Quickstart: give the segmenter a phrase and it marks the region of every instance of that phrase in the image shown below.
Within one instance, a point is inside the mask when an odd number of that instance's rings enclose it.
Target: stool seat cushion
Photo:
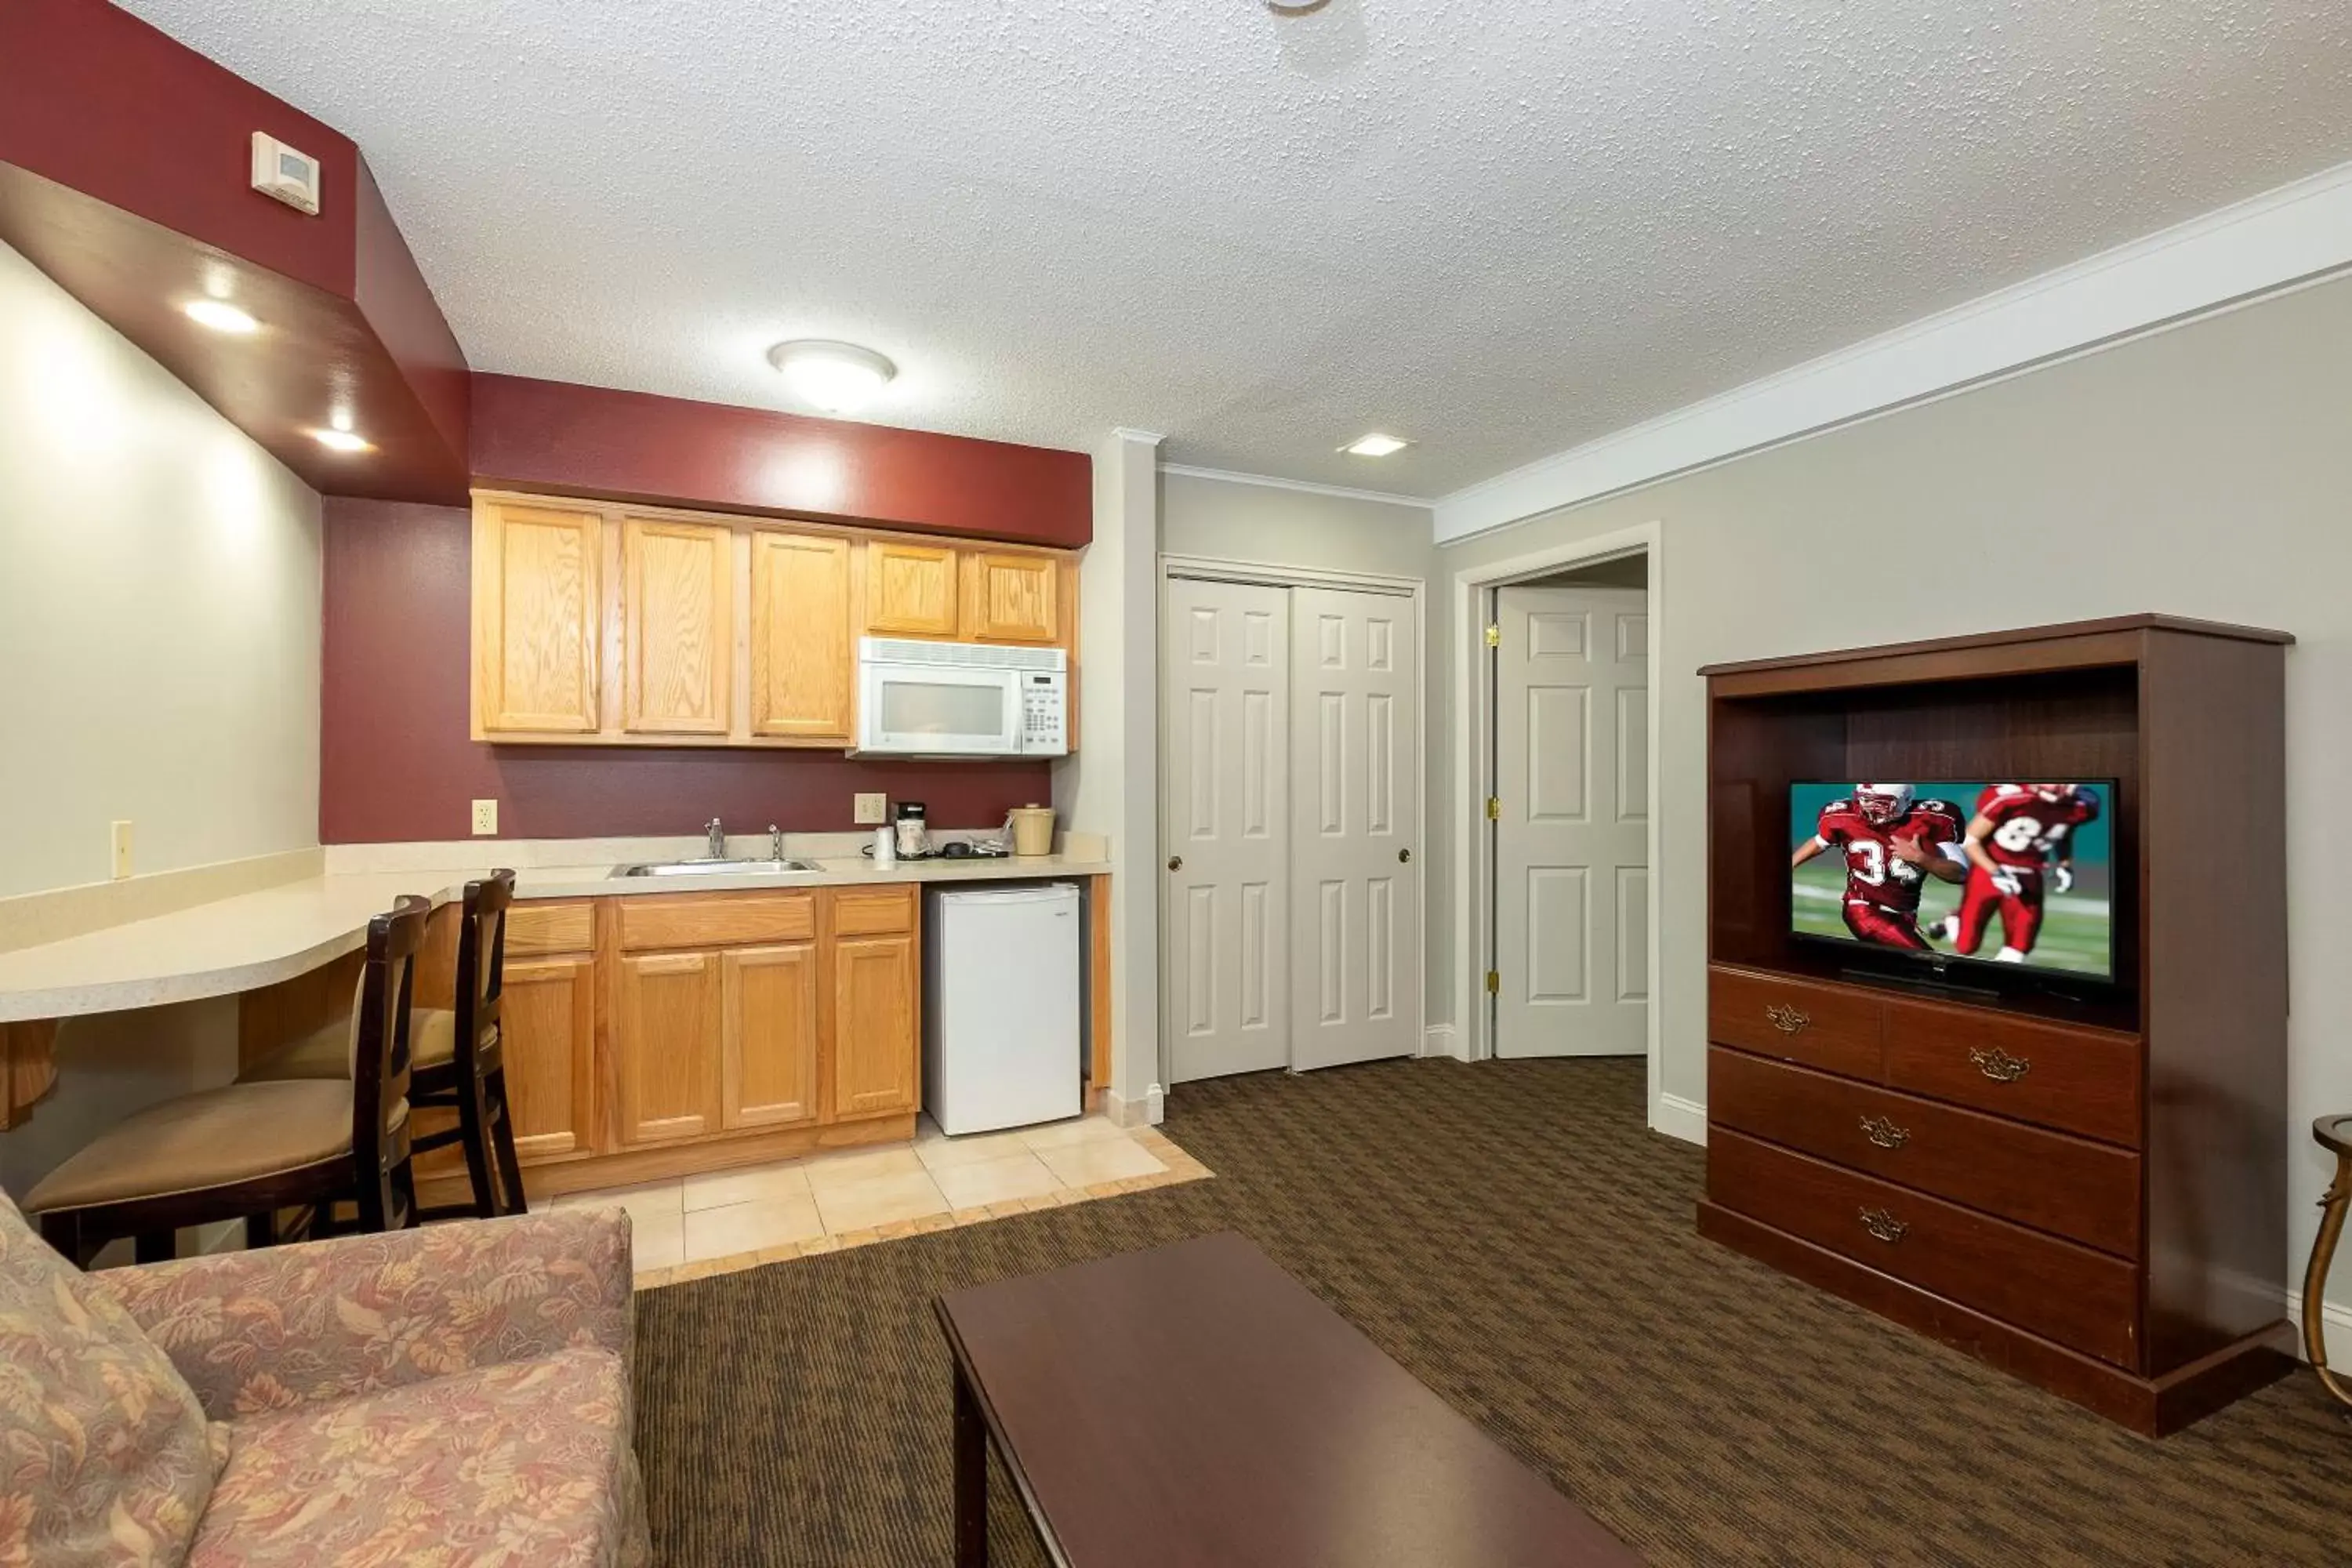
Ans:
[[[193,1543],[229,1445],[226,1426],[211,1426],[188,1384],[121,1304],[34,1235],[4,1194],[0,1194],[0,1562],[37,1563],[47,1568],[97,1568],[102,1564],[181,1563]]]
[[[243,1075],[244,1082],[308,1079],[347,1080],[351,1078],[352,1048],[352,1020],[348,1016],[327,1024],[270,1055]],[[412,1068],[437,1067],[454,1060],[457,1016],[452,1009],[412,1008],[410,1027]]]
[[[289,1171],[350,1153],[353,1120],[352,1092],[348,1081],[291,1080],[240,1083],[169,1100],[131,1115],[70,1157],[35,1186],[24,1201],[27,1212],[39,1213],[192,1192]]]

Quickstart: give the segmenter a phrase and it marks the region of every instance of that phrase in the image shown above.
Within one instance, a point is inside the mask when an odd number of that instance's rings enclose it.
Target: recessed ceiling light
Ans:
[[[1411,445],[1409,441],[1383,434],[1370,433],[1339,449],[1346,454],[1370,458],[1378,458],[1391,455]]]
[[[372,444],[355,433],[343,429],[320,427],[310,429],[308,433],[322,446],[339,453],[355,453],[373,450]]]
[[[768,359],[800,398],[825,413],[849,413],[871,401],[897,375],[897,366],[885,355],[856,344],[825,340],[801,340],[776,344],[768,351]]]
[[[182,308],[188,317],[202,325],[222,332],[242,335],[256,332],[259,325],[256,318],[238,307],[222,300],[211,299],[200,299],[187,301]]]

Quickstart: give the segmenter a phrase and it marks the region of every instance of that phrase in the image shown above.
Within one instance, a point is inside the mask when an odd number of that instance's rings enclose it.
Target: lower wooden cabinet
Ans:
[[[911,1111],[917,1106],[917,980],[915,938],[910,934],[840,940],[834,945],[835,1062],[831,1111],[835,1119],[844,1120]]]
[[[727,1130],[788,1125],[814,1121],[819,1115],[820,1005],[819,948],[814,941],[742,949],[722,953],[721,1096],[721,1124]]]
[[[719,1047],[723,1013],[719,954],[710,952],[634,953],[617,959],[613,1037],[617,1092],[617,1142],[625,1148],[700,1136],[719,1129]]]
[[[505,969],[500,1026],[510,1114],[519,1160],[528,1163],[593,1152],[596,1145],[593,1120],[595,970],[587,956],[520,962],[510,955]]]

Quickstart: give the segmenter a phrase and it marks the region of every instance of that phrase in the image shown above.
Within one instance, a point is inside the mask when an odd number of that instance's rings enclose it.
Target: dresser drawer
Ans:
[[[2137,1258],[2141,1236],[2140,1157],[2120,1149],[1717,1047],[1710,1051],[1708,1110],[1711,1122],[2126,1258]]]
[[[637,897],[615,900],[621,947],[625,951],[704,948],[751,943],[813,940],[816,930],[814,892],[794,892]]]
[[[1709,1136],[1707,1190],[1712,1202],[2036,1334],[2126,1368],[2137,1366],[2136,1267],[2117,1258],[1720,1129]]]
[[[1709,969],[1709,1038],[1714,1042],[1874,1081],[1881,1076],[1882,998],[1854,989],[1718,966]]]
[[[2138,1037],[2045,1023],[1977,1008],[1962,1008],[1891,998],[1885,1004],[1885,1080],[1890,1086],[2134,1148],[2141,1147],[2142,1047]]]

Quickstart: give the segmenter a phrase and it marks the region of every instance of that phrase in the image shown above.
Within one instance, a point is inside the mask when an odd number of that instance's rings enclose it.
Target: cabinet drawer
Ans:
[[[1723,1130],[1709,1137],[1707,1189],[1713,1202],[2005,1321],[2127,1369],[2138,1366],[2137,1270],[2131,1263]]]
[[[510,906],[507,918],[506,946],[509,955],[588,953],[593,944],[593,905],[585,901],[547,903],[517,903]]]
[[[2141,1147],[2141,1044],[2137,1037],[2051,1024],[1972,1008],[1951,1007],[1891,998],[1885,1005],[1885,1082],[1894,1087],[2134,1148]]]
[[[1717,1047],[1710,1051],[1708,1111],[1714,1123],[2126,1258],[2137,1257],[2140,1239],[2140,1158],[2116,1148]]]
[[[625,951],[707,947],[813,939],[816,927],[814,893],[793,893],[625,898],[616,900],[620,946]]]
[[[1710,968],[1709,1038],[1715,1042],[1851,1076],[1876,1080],[1881,1075],[1881,997],[1847,988],[1728,968]]]
[[[833,931],[836,938],[899,933],[912,931],[915,920],[917,889],[910,886],[877,890],[842,891],[832,894]]]

